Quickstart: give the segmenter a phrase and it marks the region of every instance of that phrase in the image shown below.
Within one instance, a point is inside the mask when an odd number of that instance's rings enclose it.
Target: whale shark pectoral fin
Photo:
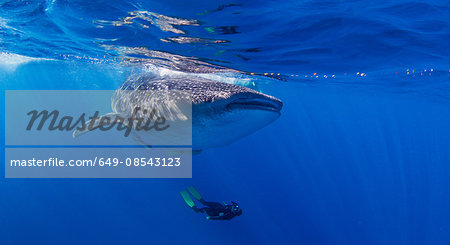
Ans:
[[[154,147],[153,146],[148,144],[137,134],[133,131],[133,136],[136,141],[150,149]]]
[[[203,150],[192,150],[192,155],[199,155],[202,151]]]
[[[106,114],[90,120],[85,123],[82,129],[77,128],[72,134],[73,138],[75,138],[95,129],[99,128],[101,126],[106,126],[110,125],[114,123],[120,123],[126,125],[124,126],[128,126],[126,120],[114,120],[118,117],[120,117],[120,114],[116,113],[109,113],[107,114]],[[106,121],[101,119],[106,119],[104,118],[108,118],[110,119]],[[94,120],[93,124],[91,126],[91,122]]]

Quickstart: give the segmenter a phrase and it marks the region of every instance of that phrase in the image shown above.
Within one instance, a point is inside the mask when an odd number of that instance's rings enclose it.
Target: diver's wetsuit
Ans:
[[[180,191],[180,194],[188,206],[196,212],[206,213],[208,215],[207,219],[212,220],[230,220],[235,217],[242,215],[242,210],[237,203],[231,201],[232,204],[223,204],[216,202],[209,202],[205,201],[199,192],[192,186],[189,186],[186,190]],[[198,208],[195,203],[192,199],[191,195],[205,207]]]
[[[211,220],[230,220],[236,216],[238,216],[236,213],[232,212],[233,205],[224,205],[217,202],[207,202],[202,200],[201,203],[207,207],[193,209],[197,212],[202,212],[207,214]]]

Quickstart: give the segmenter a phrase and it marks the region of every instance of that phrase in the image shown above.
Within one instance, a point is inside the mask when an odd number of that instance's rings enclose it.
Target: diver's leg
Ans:
[[[207,213],[209,208],[207,207],[199,208],[195,207],[192,209],[196,212],[205,213]]]
[[[221,208],[224,206],[220,203],[216,202],[209,202],[202,200],[201,203],[206,206],[214,209]]]

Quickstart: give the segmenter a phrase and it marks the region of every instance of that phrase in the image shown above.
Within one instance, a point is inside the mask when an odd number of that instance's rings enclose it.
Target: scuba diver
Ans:
[[[187,205],[191,208],[196,212],[206,213],[208,215],[205,219],[212,220],[230,220],[233,218],[242,214],[242,210],[237,203],[231,201],[232,204],[225,204],[227,203],[222,204],[215,202],[209,202],[205,201],[197,190],[193,186],[189,186],[186,190],[181,191],[180,193]],[[190,196],[189,193],[205,207],[200,208],[196,207],[194,202]]]

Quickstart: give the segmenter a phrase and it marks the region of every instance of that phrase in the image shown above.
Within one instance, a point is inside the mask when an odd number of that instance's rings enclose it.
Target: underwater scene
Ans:
[[[0,0],[0,64],[2,151],[5,167],[0,169],[0,244],[309,244],[439,245],[450,244],[450,2],[442,0],[422,1],[398,0],[292,0],[283,1],[261,0],[236,1],[174,0]],[[71,161],[59,167],[46,167],[69,159],[82,161],[89,157],[96,167],[72,167]],[[102,137],[103,132],[118,127],[120,141]],[[71,108],[78,113],[76,117],[64,116],[63,110],[51,114],[54,108]]]

